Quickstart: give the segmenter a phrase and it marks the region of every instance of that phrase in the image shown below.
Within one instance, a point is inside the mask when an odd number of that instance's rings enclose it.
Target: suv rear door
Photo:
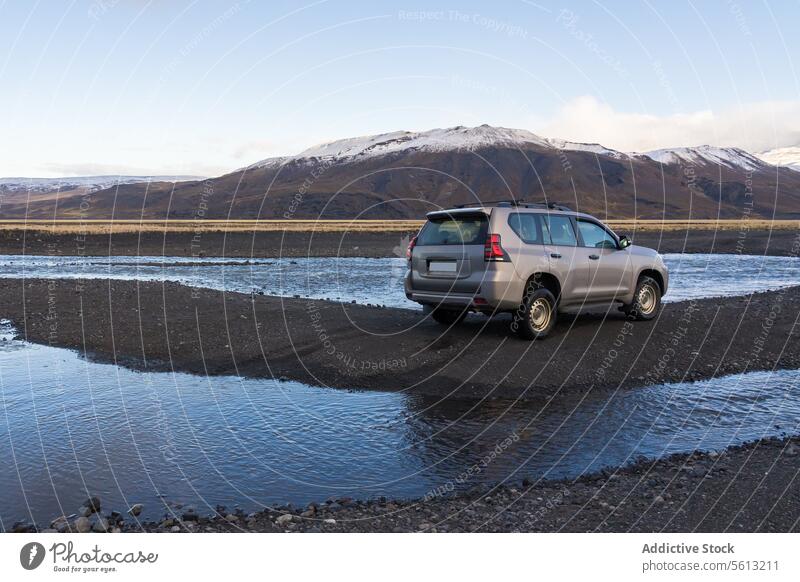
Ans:
[[[586,298],[589,278],[588,273],[588,266],[585,261],[581,260],[581,250],[578,244],[578,239],[573,220],[569,214],[548,213],[543,215],[543,224],[545,231],[546,251],[549,255],[551,272],[561,281],[561,304],[567,304],[582,303]]]
[[[432,213],[428,215],[428,221],[418,235],[412,256],[411,273],[412,285],[415,290],[445,293],[472,294],[479,290],[485,274],[484,247],[488,230],[489,218],[485,212],[478,210],[451,210]]]

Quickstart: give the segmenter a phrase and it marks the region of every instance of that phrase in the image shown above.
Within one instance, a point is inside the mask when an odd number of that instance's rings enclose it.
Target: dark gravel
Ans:
[[[800,325],[800,287],[740,297],[668,304],[653,322],[630,322],[616,310],[608,314],[561,318],[551,338],[527,343],[508,333],[510,316],[470,316],[460,327],[447,330],[416,311],[195,289],[177,284],[115,281],[87,281],[1,280],[0,285],[0,317],[11,318],[24,339],[74,349],[92,358],[150,370],[175,370],[206,374],[231,374],[292,379],[314,385],[385,390],[405,390],[441,397],[482,398],[543,398],[565,391],[639,386],[667,381],[697,380],[735,372],[800,367]]]

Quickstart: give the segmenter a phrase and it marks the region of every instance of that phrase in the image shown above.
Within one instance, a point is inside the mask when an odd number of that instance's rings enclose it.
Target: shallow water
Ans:
[[[144,518],[156,518],[166,512],[166,503],[194,504],[202,514],[219,504],[251,510],[275,503],[303,503],[332,496],[417,498],[428,493],[530,476],[565,477],[631,462],[639,456],[655,457],[697,449],[718,449],[764,436],[798,432],[800,428],[800,371],[743,374],[695,383],[659,385],[629,391],[566,397],[540,403],[486,402],[439,402],[400,393],[354,392],[310,387],[295,382],[139,372],[84,360],[71,351],[14,340],[9,323],[0,324],[0,452],[0,519],[5,530],[17,519],[46,521],[62,513],[73,513],[89,492],[101,495],[105,509],[123,510],[134,502],[145,503]],[[483,467],[481,461],[509,437],[512,442]]]
[[[404,308],[418,308],[417,304],[407,300],[402,287],[407,265],[403,258],[342,258],[249,259],[232,259],[176,257],[60,257],[8,255],[0,257],[0,278],[89,278],[180,282],[188,285],[248,293],[255,291],[270,295],[297,296],[368,303]],[[741,295],[793,285],[800,285],[800,258],[719,254],[665,254],[664,259],[670,270],[670,290],[664,301],[677,301],[707,297]]]

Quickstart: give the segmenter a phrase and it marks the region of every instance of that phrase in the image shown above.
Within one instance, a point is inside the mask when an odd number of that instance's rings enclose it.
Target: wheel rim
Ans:
[[[654,312],[657,302],[657,297],[655,289],[650,284],[644,284],[639,292],[638,300],[640,311],[643,314],[648,315]]]
[[[551,308],[549,302],[542,298],[538,298],[532,302],[530,310],[530,319],[533,329],[538,332],[545,330],[548,326],[551,318]]]

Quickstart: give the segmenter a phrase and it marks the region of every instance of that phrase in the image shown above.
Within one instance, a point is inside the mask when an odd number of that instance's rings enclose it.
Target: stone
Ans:
[[[100,517],[93,523],[92,531],[99,533],[106,533],[110,529],[108,522],[105,518]]]
[[[99,512],[101,509],[101,502],[100,498],[96,496],[92,496],[87,499],[82,505],[87,508],[93,513]]]
[[[290,514],[284,514],[279,516],[278,516],[275,521],[276,524],[281,526],[290,523],[294,517]]]
[[[50,526],[51,528],[55,528],[57,529],[60,525],[64,523],[68,523],[69,519],[68,520],[67,516],[61,515],[50,522]]]
[[[225,520],[230,523],[234,523],[238,521],[240,519],[234,514],[228,514],[225,516]]]
[[[186,522],[194,522],[199,520],[199,516],[193,508],[188,508],[182,515],[182,520]]]
[[[137,503],[130,507],[128,511],[129,514],[133,516],[138,516],[142,513],[143,509],[143,504]]]
[[[92,527],[90,520],[84,516],[79,516],[73,523],[73,528],[76,532],[81,533],[86,533],[90,531]]]

